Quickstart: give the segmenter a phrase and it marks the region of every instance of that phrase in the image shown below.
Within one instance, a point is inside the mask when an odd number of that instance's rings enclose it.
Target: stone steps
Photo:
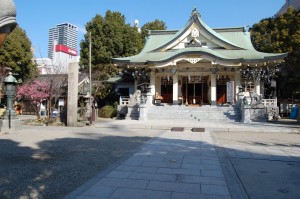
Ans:
[[[193,120],[203,122],[231,122],[240,121],[240,115],[238,107],[234,106],[228,107],[196,107],[176,106],[152,106],[154,107],[149,107],[147,111],[147,119],[150,120],[165,120],[169,119],[174,120]]]

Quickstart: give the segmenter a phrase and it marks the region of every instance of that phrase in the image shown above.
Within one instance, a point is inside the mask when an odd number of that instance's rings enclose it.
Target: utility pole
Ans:
[[[93,112],[92,101],[91,97],[92,99],[92,85],[91,70],[91,49],[92,45],[91,40],[91,32],[89,32],[89,80],[90,78],[89,84],[89,88],[90,94],[89,98],[90,112],[90,124],[92,124],[92,116]]]

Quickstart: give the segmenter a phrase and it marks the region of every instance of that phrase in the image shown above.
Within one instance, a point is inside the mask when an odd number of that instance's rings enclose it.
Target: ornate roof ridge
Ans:
[[[225,27],[221,28],[211,28],[214,30],[218,32],[245,32],[245,27]]]
[[[155,35],[166,34],[164,35],[169,34],[175,34],[180,30],[149,30],[149,33],[147,34],[151,35]]]

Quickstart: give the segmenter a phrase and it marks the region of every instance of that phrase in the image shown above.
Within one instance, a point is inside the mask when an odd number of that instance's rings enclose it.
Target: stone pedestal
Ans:
[[[4,118],[1,120],[0,121],[1,130],[0,131],[3,133],[15,133],[19,130],[20,124],[21,123],[19,117],[18,119],[14,110],[13,110],[9,113],[10,112],[6,110],[4,114]],[[10,113],[10,117],[9,115]]]
[[[244,105],[242,109],[242,122],[245,123],[251,123],[251,116],[250,111],[251,107],[247,105]]]
[[[140,105],[139,110],[139,115],[140,113],[139,118],[139,120],[143,120],[141,121],[147,120],[147,106],[145,105]]]
[[[153,97],[152,92],[151,94],[150,92],[146,94],[146,104],[147,106],[152,105],[153,105]]]
[[[127,113],[125,119],[138,120],[140,116],[139,107],[140,106],[136,104],[136,105],[131,106],[131,105],[127,107]]]

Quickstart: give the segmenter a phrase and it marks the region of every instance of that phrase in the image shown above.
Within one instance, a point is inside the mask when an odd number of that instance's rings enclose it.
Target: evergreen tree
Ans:
[[[28,79],[37,74],[37,68],[33,61],[32,62],[33,56],[33,54],[31,50],[31,43],[27,36],[26,35],[25,31],[23,30],[18,26],[17,26],[12,33],[10,33],[7,37],[5,42],[1,48],[0,49],[0,66],[3,72],[5,68],[10,68],[14,74],[15,73],[19,74],[20,75],[16,78],[21,78],[24,82],[27,78]],[[1,74],[4,75],[6,74]]]
[[[253,26],[250,30],[252,37],[252,41],[255,48],[259,51],[274,53],[280,53],[289,52],[288,56],[285,60],[285,63],[281,64],[281,73],[278,74],[279,76],[277,83],[277,93],[279,98],[300,98],[300,31],[300,10],[297,11],[292,8],[289,8],[286,13],[283,14],[276,17],[264,19],[258,23],[253,25]]]
[[[148,30],[166,30],[167,28],[166,23],[160,20],[156,19],[155,21],[151,22],[149,22],[143,25],[141,29],[141,37],[143,40],[147,37],[148,33]]]
[[[118,12],[107,11],[105,17],[100,16],[102,15],[97,15],[89,22],[86,25],[87,34],[85,35],[85,39],[80,43],[81,47],[81,53],[80,65],[86,70],[88,69],[89,61],[89,32],[91,33],[92,47],[92,70],[100,70],[100,76],[96,79],[101,81],[107,79],[112,76],[116,75],[119,71],[112,63],[112,58],[117,57],[124,57],[134,55],[138,53],[142,48],[142,41],[136,28],[129,25],[125,23],[125,17]]]
[[[81,48],[81,55],[80,64],[83,70],[88,71],[89,61],[89,33],[91,33],[92,49],[91,63],[93,72],[92,79],[94,82],[98,82],[94,89],[94,93],[101,99],[111,96],[114,89],[104,83],[108,78],[115,76],[121,71],[112,63],[112,58],[131,56],[139,53],[142,48],[142,40],[136,27],[132,27],[128,24],[125,23],[125,18],[120,12],[113,12],[108,10],[104,17],[97,14],[91,21],[86,24],[87,33],[84,40],[80,42]]]

